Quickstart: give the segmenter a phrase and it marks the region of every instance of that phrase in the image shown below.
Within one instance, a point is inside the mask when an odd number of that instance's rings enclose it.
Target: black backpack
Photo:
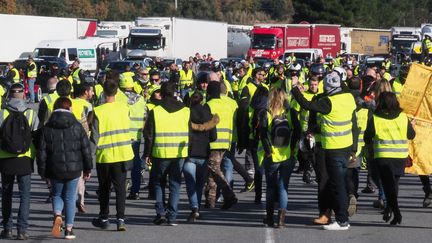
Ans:
[[[26,117],[23,112],[9,111],[9,115],[7,117],[4,121],[0,129],[1,139],[1,149],[7,152],[15,154],[21,154],[26,152],[30,147],[32,140],[31,129],[28,121]]]
[[[277,116],[273,118],[271,126],[272,127],[271,132],[271,141],[273,146],[277,148],[280,148],[287,147],[290,143],[292,135],[292,129],[285,113],[282,114]]]

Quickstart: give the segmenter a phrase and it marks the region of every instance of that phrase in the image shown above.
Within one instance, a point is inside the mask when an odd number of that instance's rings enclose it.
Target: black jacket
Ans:
[[[37,156],[38,172],[42,177],[53,179],[73,179],[79,177],[82,171],[90,171],[93,167],[92,162],[92,158],[89,140],[84,129],[71,112],[56,110],[51,116],[47,124],[42,130],[39,144],[40,146]]]
[[[198,158],[207,158],[210,151],[209,147],[209,143],[215,141],[217,137],[216,126],[208,125],[212,118],[212,115],[208,106],[206,104],[205,106],[198,104],[191,107],[191,114],[190,119],[192,123],[199,124],[205,124],[209,127],[204,131],[199,131],[191,130],[189,138],[190,139],[189,148],[189,157]]]

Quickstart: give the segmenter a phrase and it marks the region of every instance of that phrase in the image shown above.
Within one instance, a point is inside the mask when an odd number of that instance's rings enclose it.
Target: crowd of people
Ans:
[[[91,176],[92,168],[96,169],[98,182],[99,216],[91,221],[95,227],[106,229],[110,226],[109,198],[112,186],[115,192],[117,231],[126,231],[125,201],[141,199],[142,171],[149,168],[148,197],[155,200],[155,215],[153,224],[176,226],[181,183],[183,173],[190,207],[189,223],[199,221],[202,207],[214,208],[221,199],[221,210],[228,210],[239,201],[233,188],[233,170],[237,171],[244,181],[244,191],[255,192],[254,204],[262,204],[264,175],[266,190],[266,215],[262,222],[269,227],[284,227],[287,215],[289,180],[297,164],[296,173],[302,173],[305,184],[317,182],[318,216],[312,221],[327,230],[346,230],[350,228],[349,217],[355,215],[359,188],[359,172],[362,167],[368,169],[368,181],[364,193],[379,191],[378,200],[373,204],[383,210],[383,220],[393,225],[402,223],[402,215],[398,205],[398,184],[408,156],[408,140],[416,137],[412,123],[402,111],[397,98],[401,91],[410,66],[402,66],[398,76],[394,78],[390,75],[391,61],[387,58],[381,66],[372,65],[361,71],[357,62],[342,54],[327,64],[324,58],[306,61],[302,68],[293,55],[283,61],[278,59],[260,66],[251,59],[231,62],[225,67],[208,54],[205,61],[198,53],[183,63],[182,70],[174,63],[169,66],[169,78],[162,82],[157,59],[147,67],[136,66],[127,67],[124,73],[110,71],[98,76],[97,84],[87,83],[76,59],[68,75],[52,75],[47,82],[48,93],[35,111],[28,107],[24,86],[19,78],[13,73],[0,113],[2,143],[0,149],[0,169],[2,180],[2,200],[3,230],[0,236],[7,239],[12,238],[12,189],[16,177],[18,182],[20,201],[17,222],[17,239],[27,239],[31,177],[35,160],[38,174],[47,182],[47,192],[53,208],[52,236],[61,237],[63,229],[65,239],[75,239],[73,231],[75,210],[85,214],[85,183]],[[431,198],[428,176],[422,176],[425,193],[424,207],[429,206]],[[37,75],[33,60],[29,59],[26,77],[31,84]],[[209,70],[199,69],[202,61],[211,62]],[[128,195],[126,184],[129,170],[132,184]],[[244,153],[245,166],[236,159]],[[11,63],[10,73],[16,71]],[[34,102],[34,94],[28,101]]]

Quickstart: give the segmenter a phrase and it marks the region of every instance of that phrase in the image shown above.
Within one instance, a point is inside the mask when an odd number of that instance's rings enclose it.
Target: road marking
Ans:
[[[274,237],[274,232],[272,228],[266,228],[265,239],[265,243],[273,243],[275,242]]]

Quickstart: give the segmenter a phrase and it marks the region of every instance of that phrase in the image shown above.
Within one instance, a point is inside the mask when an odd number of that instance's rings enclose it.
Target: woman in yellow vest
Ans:
[[[278,194],[279,203],[277,227],[284,227],[285,223],[285,214],[288,202],[288,188],[289,180],[295,164],[295,160],[292,152],[295,146],[295,139],[299,137],[300,127],[299,123],[295,115],[292,116],[289,110],[285,109],[284,105],[287,101],[287,94],[280,88],[270,89],[267,111],[258,115],[257,135],[259,139],[258,152],[258,160],[260,164],[264,163],[266,182],[266,216],[264,223],[270,227],[274,226],[274,222],[273,215],[275,202]],[[295,137],[292,135],[294,130],[296,133]]]
[[[387,206],[384,212],[383,219],[386,223],[391,219],[393,213],[393,218],[390,223],[392,225],[401,224],[402,218],[398,203],[398,195],[399,179],[404,173],[405,162],[408,157],[408,140],[415,138],[415,132],[405,113],[403,113],[395,94],[391,92],[383,92],[378,99],[377,107],[372,117],[368,122],[364,137],[366,144],[373,144],[375,162],[378,166],[379,171],[385,194],[387,201]]]

